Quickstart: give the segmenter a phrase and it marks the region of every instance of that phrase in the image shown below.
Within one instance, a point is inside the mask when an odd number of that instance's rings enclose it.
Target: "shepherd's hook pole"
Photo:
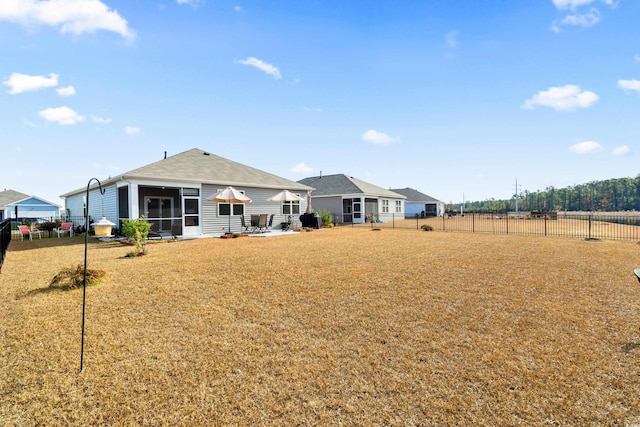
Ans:
[[[84,341],[85,319],[86,292],[87,262],[88,235],[89,233],[89,197],[90,183],[94,180],[98,183],[100,194],[104,195],[105,191],[102,187],[100,181],[96,178],[92,178],[88,181],[86,195],[85,220],[85,236],[84,259],[83,288],[82,313],[82,322],[81,343],[80,366],[80,372],[82,372],[83,366]]]

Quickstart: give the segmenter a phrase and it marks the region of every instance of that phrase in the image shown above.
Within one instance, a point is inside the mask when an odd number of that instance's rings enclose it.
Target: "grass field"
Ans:
[[[107,270],[104,283],[87,289],[87,301],[84,370],[79,374],[82,290],[50,290],[47,284],[60,269],[83,263],[84,238],[12,241],[0,278],[0,425],[323,425],[404,426],[479,425],[630,425],[640,423],[640,287],[632,271],[640,265],[640,246],[630,241],[585,241],[579,239],[349,228],[345,227],[276,238],[211,239],[149,244],[147,257],[122,259],[132,248],[116,243],[90,243],[89,267]]]

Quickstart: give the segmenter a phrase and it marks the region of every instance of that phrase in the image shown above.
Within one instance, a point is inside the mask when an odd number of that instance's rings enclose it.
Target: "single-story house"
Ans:
[[[445,203],[430,196],[408,187],[403,189],[392,189],[392,191],[403,195],[406,197],[405,204],[405,213],[407,217],[414,217],[417,215],[423,217],[443,216],[445,211]]]
[[[404,204],[405,196],[344,174],[324,175],[302,179],[299,183],[315,188],[311,193],[313,209],[317,211],[325,209],[332,213],[336,222],[341,223],[365,223],[374,220],[388,221],[404,219],[405,215]]]
[[[202,237],[242,231],[240,215],[263,214],[274,214],[273,228],[280,228],[280,224],[287,221],[289,216],[295,219],[306,210],[308,193],[314,188],[221,157],[200,149],[196,148],[168,157],[150,164],[100,182],[105,192],[102,196],[95,181],[91,183],[89,195],[89,214],[95,222],[103,216],[120,228],[121,220],[136,219],[144,215],[154,231],[161,234],[188,237]],[[86,186],[62,195],[65,201],[66,214],[71,218],[83,218],[86,199]],[[207,200],[229,185],[251,199],[251,203],[245,204],[220,203]],[[302,201],[276,203],[266,200],[283,190],[288,190],[301,197]],[[74,226],[85,225],[83,220],[74,220]]]
[[[59,218],[61,206],[47,201],[36,196],[31,196],[14,190],[9,189],[0,192],[0,220],[11,218],[16,218],[16,207],[18,218],[31,219],[50,220]]]

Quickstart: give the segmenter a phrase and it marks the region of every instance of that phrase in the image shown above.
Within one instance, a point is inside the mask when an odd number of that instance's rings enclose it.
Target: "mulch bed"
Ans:
[[[87,288],[87,301],[84,370],[79,373],[82,290],[47,289],[51,278],[63,268],[77,265],[84,257],[83,237],[11,243],[0,277],[0,415],[3,425],[320,425],[627,425],[640,423],[640,286],[632,271],[640,264],[639,248],[635,242],[604,241],[597,244],[579,239],[389,230],[379,233],[345,227],[284,237],[263,239],[204,239],[152,245],[148,255],[124,261],[120,259],[131,249],[116,242],[90,242],[89,267],[107,271],[102,284]]]

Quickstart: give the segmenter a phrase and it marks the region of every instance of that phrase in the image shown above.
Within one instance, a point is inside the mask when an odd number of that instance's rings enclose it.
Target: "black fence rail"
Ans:
[[[597,213],[566,213],[560,212],[538,213],[534,214],[513,212],[504,214],[471,213],[424,218],[419,216],[406,218],[392,214],[392,220],[380,222],[370,222],[362,224],[341,224],[356,227],[364,227],[385,229],[408,229],[421,230],[425,227],[430,227],[433,231],[528,235],[570,237],[589,239],[640,240],[640,213],[621,214]]]
[[[11,219],[5,219],[0,222],[0,272],[1,272],[4,261],[8,247],[11,241],[12,234],[11,229]]]

